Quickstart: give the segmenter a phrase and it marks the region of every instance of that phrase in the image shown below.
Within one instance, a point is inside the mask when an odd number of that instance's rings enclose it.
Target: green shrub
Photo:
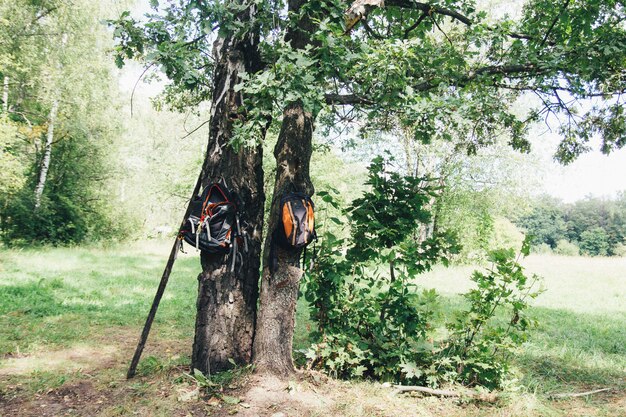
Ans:
[[[554,251],[555,254],[567,256],[580,256],[580,250],[578,246],[574,243],[568,241],[564,239],[562,239],[557,242],[557,245]]]
[[[127,237],[131,222],[130,218],[124,213],[112,214],[113,209],[106,203],[106,199],[89,201],[87,196],[76,195],[70,196],[59,193],[45,193],[40,207],[35,211],[33,192],[26,186],[15,197],[0,213],[2,220],[2,241],[8,246],[19,246],[36,244],[50,244],[57,245],[76,244],[104,240],[122,240]]]
[[[494,224],[494,235],[490,242],[490,247],[520,247],[524,239],[524,235],[518,228],[518,227],[509,220],[501,217],[496,217]]]
[[[626,257],[626,244],[622,243],[617,245],[616,245],[613,251],[614,256],[625,257]]]
[[[441,233],[419,242],[419,229],[430,221],[430,213],[425,207],[434,193],[434,188],[427,185],[430,181],[426,178],[406,177],[390,171],[390,162],[378,157],[371,165],[367,184],[372,188],[362,198],[355,200],[346,213],[350,220],[350,238],[343,240],[323,228],[316,266],[306,277],[305,297],[312,306],[312,319],[317,322],[316,342],[307,354],[311,366],[325,370],[339,377],[367,377],[394,381],[406,379],[404,369],[426,345],[437,298],[434,291],[419,291],[413,280],[415,276],[430,269],[434,263],[445,260],[447,255],[458,250],[451,236]],[[325,193],[320,194],[326,202],[333,203],[333,198]],[[335,217],[332,221],[342,227],[341,221]],[[342,256],[345,249],[348,255]]]
[[[395,382],[437,385],[443,382],[459,382],[471,385],[498,386],[507,373],[512,350],[525,339],[530,320],[524,316],[527,298],[539,294],[534,288],[536,279],[527,279],[512,249],[489,252],[493,266],[487,273],[475,272],[472,277],[478,287],[465,295],[470,305],[469,310],[458,312],[447,326],[449,337],[436,341],[433,320],[437,308],[438,296],[434,290],[419,290],[414,279],[438,262],[447,265],[448,256],[459,251],[452,237],[440,231],[429,239],[419,241],[419,228],[428,222],[430,214],[424,207],[433,191],[425,178],[403,177],[388,170],[387,161],[377,157],[370,167],[368,184],[372,189],[361,198],[356,200],[346,212],[349,221],[350,237],[342,240],[327,229],[328,224],[320,226],[320,244],[317,251],[315,267],[306,274],[304,294],[311,307],[311,316],[318,326],[313,335],[316,341],[307,352],[308,366],[326,371],[337,377],[346,378],[362,377]],[[332,196],[327,193],[320,193],[325,202],[337,207]],[[344,231],[346,227],[338,218],[331,218]],[[529,239],[523,243],[523,253],[528,254]]]
[[[592,229],[583,231],[580,236],[580,249],[583,254],[593,256],[605,256],[608,254],[609,246],[608,236],[604,229],[597,227]]]
[[[52,148],[51,161],[41,200],[41,205],[36,210],[34,192],[40,173],[40,161],[36,160],[25,161],[21,171],[22,178],[19,182],[19,187],[6,194],[0,193],[0,239],[7,245],[14,246],[40,244],[67,245],[103,240],[124,239],[131,229],[130,216],[121,209],[110,182],[112,173],[107,149],[103,142],[97,142],[98,133],[109,134],[108,130],[97,132],[89,131],[85,127],[60,125],[56,131],[63,139],[59,139]],[[65,123],[78,122],[74,119],[68,119]]]
[[[533,245],[533,253],[540,254],[552,254],[553,252],[552,248],[547,244],[546,243],[542,243],[537,245]]]
[[[542,291],[537,285],[539,278],[534,275],[530,278],[525,275],[523,268],[518,262],[520,255],[529,255],[529,240],[522,244],[522,253],[518,256],[513,249],[503,249],[491,251],[488,257],[493,266],[485,273],[475,270],[471,278],[478,286],[463,295],[470,304],[470,309],[457,312],[455,320],[446,325],[451,334],[439,354],[436,363],[447,371],[448,377],[469,385],[479,384],[491,388],[498,387],[507,375],[510,365],[510,359],[516,347],[526,340],[528,328],[536,323],[525,315],[528,305],[527,300],[538,296]]]

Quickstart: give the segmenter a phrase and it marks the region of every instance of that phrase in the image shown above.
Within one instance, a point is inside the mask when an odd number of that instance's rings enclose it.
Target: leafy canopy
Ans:
[[[604,154],[625,145],[626,121],[621,100],[625,87],[626,35],[624,2],[616,0],[568,0],[556,5],[550,0],[527,0],[519,17],[494,16],[473,0],[449,0],[438,2],[420,2],[409,0],[387,0],[381,7],[333,0],[315,0],[304,3],[297,14],[286,15],[283,1],[255,1],[252,20],[238,18],[248,5],[244,2],[171,1],[163,5],[153,0],[154,12],[139,22],[126,13],[112,23],[116,28],[118,66],[126,59],[138,58],[150,66],[158,66],[173,81],[166,94],[173,106],[192,106],[211,97],[212,42],[218,37],[237,36],[252,32],[259,38],[261,71],[248,75],[238,88],[246,94],[247,119],[239,123],[253,123],[279,113],[288,104],[299,100],[326,125],[333,127],[356,121],[360,132],[389,129],[393,115],[414,128],[416,140],[429,141],[438,137],[455,140],[469,152],[493,143],[495,138],[504,134],[515,149],[529,150],[528,125],[543,119],[557,122],[563,138],[554,156],[566,164],[588,149],[592,135],[601,135]],[[313,29],[311,43],[305,48],[294,48],[284,36],[288,27],[300,28],[303,16]],[[535,104],[523,114],[511,110],[510,104],[523,93],[535,97]],[[255,138],[244,137],[256,130],[240,128],[238,141],[249,142]],[[346,10],[350,7],[350,26],[346,25]]]

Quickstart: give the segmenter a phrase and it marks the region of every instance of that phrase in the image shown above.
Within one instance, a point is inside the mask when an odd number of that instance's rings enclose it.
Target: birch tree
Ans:
[[[49,115],[47,128],[46,139],[44,146],[43,156],[41,162],[37,184],[35,188],[35,209],[39,209],[41,205],[41,199],[44,189],[51,159],[52,147],[54,136],[54,126],[55,126],[59,102],[56,99],[52,104]]]
[[[110,211],[112,198],[107,182],[114,173],[114,162],[109,157],[120,125],[114,113],[116,107],[115,92],[117,86],[112,77],[112,64],[104,53],[112,41],[100,21],[107,4],[82,1],[33,2],[32,1],[0,2],[0,19],[8,24],[0,26],[0,72],[10,80],[6,115],[8,123],[18,125],[14,146],[7,150],[23,164],[22,183],[3,203],[0,213],[2,220],[2,236],[6,243],[56,243],[79,242],[88,238],[93,240],[121,232],[117,219]]]

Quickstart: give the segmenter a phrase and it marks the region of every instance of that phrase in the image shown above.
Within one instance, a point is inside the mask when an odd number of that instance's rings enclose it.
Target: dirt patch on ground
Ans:
[[[284,417],[289,416],[320,415],[328,415],[327,411],[333,406],[334,402],[328,395],[328,385],[324,383],[329,379],[313,374],[299,373],[289,380],[282,380],[274,376],[260,375],[253,375],[247,383],[248,390],[243,393],[242,399],[245,406],[236,414],[245,417],[268,416]]]
[[[22,375],[31,373],[35,371],[58,371],[56,370],[71,371],[81,369],[94,369],[113,359],[119,351],[119,348],[115,346],[105,345],[96,347],[92,346],[75,346],[65,349],[53,351],[38,352],[32,355],[28,355],[3,359],[0,363],[0,375]]]
[[[101,345],[79,346],[52,352],[42,352],[23,357],[5,358],[0,371],[0,417],[93,416],[126,416],[131,415],[155,417],[187,416],[298,417],[312,416],[391,417],[490,416],[513,417],[521,416],[536,417],[548,415],[561,416],[626,416],[626,397],[623,391],[615,390],[588,397],[557,401],[548,401],[543,397],[530,394],[508,394],[495,404],[479,403],[414,395],[394,395],[392,388],[374,382],[338,381],[316,372],[299,372],[287,379],[255,374],[245,376],[212,395],[203,393],[192,378],[184,375],[190,369],[172,359],[184,355],[190,343],[153,338],[144,356],[153,355],[158,358],[157,365],[131,380],[125,380],[125,374],[136,340],[136,331],[125,332],[121,330]],[[42,365],[55,377],[70,369],[82,368],[52,389],[47,381],[40,382],[39,388],[28,387],[29,380],[37,381],[37,373],[30,373]]]
[[[252,375],[214,395],[203,395],[193,383],[178,382],[178,377],[186,370],[179,367],[157,374],[128,381],[123,378],[123,369],[103,370],[111,378],[105,385],[106,376],[102,374],[90,380],[83,380],[67,383],[61,387],[31,396],[19,395],[9,398],[0,396],[0,416],[40,417],[55,416],[178,416],[183,417],[196,416],[226,417],[233,415],[244,417],[293,417],[316,416],[386,417],[495,416],[507,417],[528,416],[536,417],[548,415],[561,416],[626,416],[626,400],[622,392],[603,393],[588,399],[577,399],[546,402],[532,395],[506,399],[495,404],[489,403],[469,402],[416,395],[395,395],[392,389],[379,383],[337,381],[316,373],[300,373],[286,380],[270,376]],[[195,395],[184,396],[195,391]]]
[[[90,382],[86,381],[82,381],[78,383],[66,386],[41,394],[35,394],[33,398],[28,399],[22,398],[16,398],[12,400],[4,401],[0,397],[0,415],[6,416],[35,417],[81,415],[88,416],[98,415],[99,411],[108,405],[110,398],[107,393],[96,390]]]

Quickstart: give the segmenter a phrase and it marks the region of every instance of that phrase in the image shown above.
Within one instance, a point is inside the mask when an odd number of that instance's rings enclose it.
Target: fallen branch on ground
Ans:
[[[571,393],[553,394],[549,395],[548,398],[553,399],[571,398],[578,397],[586,396],[602,392],[604,392],[612,390],[612,388],[601,388],[603,389],[599,389],[585,392],[577,393]]]
[[[473,392],[471,391],[462,393],[449,390],[441,390],[420,386],[410,386],[396,385],[392,387],[395,388],[394,395],[410,392],[418,392],[438,397],[453,398],[460,398],[462,397],[487,402],[493,402],[497,401],[497,394],[484,392]]]
[[[461,394],[457,392],[448,390],[439,390],[421,386],[407,386],[397,385],[393,387],[397,390],[393,393],[398,394],[408,392],[420,392],[435,396],[444,397],[461,397]]]

